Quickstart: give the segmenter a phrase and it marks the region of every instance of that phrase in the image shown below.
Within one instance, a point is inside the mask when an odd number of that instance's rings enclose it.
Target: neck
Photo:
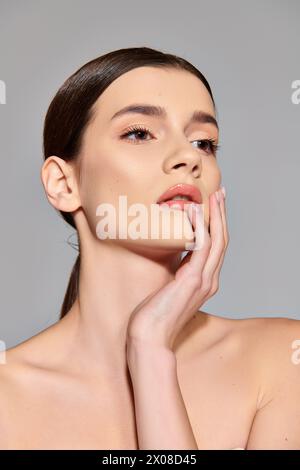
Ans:
[[[129,249],[121,245],[97,242],[93,250],[84,250],[81,254],[78,297],[65,317],[61,320],[66,326],[66,333],[68,337],[69,352],[79,358],[80,364],[84,363],[86,370],[103,369],[109,374],[112,370],[126,373],[127,368],[126,355],[126,337],[128,324],[132,311],[146,297],[173,279],[177,268],[181,260],[181,254],[177,252],[163,256],[152,253],[150,258],[148,250],[148,256]]]

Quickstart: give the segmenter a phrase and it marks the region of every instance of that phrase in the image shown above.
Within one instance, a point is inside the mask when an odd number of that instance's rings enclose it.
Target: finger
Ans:
[[[175,277],[179,280],[183,279],[184,281],[188,279],[193,285],[193,281],[198,286],[201,280],[201,273],[209,252],[211,244],[210,236],[204,222],[204,212],[201,204],[190,204],[187,211],[189,219],[195,231],[195,241],[190,253],[187,254],[181,262],[180,266],[177,271]],[[197,212],[196,207],[200,208],[199,212]]]
[[[225,254],[225,251],[223,251],[223,253],[220,259],[218,266],[215,271],[213,275],[211,283],[209,284],[210,288],[210,290],[208,287],[207,291],[204,301],[208,300],[208,299],[218,291],[219,287],[219,278],[221,267],[222,267]]]
[[[217,267],[213,275],[212,283],[211,285],[211,289],[208,293],[206,297],[206,300],[217,292],[219,287],[219,279],[220,273],[223,263],[227,248],[229,241],[229,237],[227,225],[226,220],[226,216],[225,201],[222,197],[220,204],[221,216],[222,217],[223,229],[225,244],[223,251]]]
[[[225,199],[224,196],[222,196],[220,204],[221,216],[222,218],[224,233],[225,244],[226,248],[229,242],[229,236],[227,220],[226,209]]]
[[[191,210],[187,211],[190,218],[195,231],[195,245],[194,245],[189,264],[190,273],[197,276],[200,281],[202,271],[210,251],[211,245],[211,238],[205,225],[203,205],[197,203],[196,206],[192,205]]]
[[[211,249],[205,265],[203,269],[202,278],[202,282],[208,286],[208,285],[212,283],[214,273],[218,266],[224,250],[225,244],[223,223],[220,204],[217,200],[214,193],[214,197],[210,199],[210,231],[212,242]]]

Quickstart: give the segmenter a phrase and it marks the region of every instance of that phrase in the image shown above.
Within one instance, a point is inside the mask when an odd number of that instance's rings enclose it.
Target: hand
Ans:
[[[215,193],[211,194],[209,198],[210,235],[205,225],[200,221],[204,219],[202,214],[194,209],[187,212],[195,231],[195,247],[181,262],[173,280],[144,299],[133,311],[129,321],[127,332],[127,345],[134,344],[144,344],[154,348],[160,348],[171,351],[176,337],[183,327],[203,304],[207,300],[215,294],[219,287],[219,276],[229,239],[226,220],[225,202],[220,190],[220,203],[218,203]],[[204,234],[200,250],[201,232]],[[196,206],[201,209],[200,205]]]

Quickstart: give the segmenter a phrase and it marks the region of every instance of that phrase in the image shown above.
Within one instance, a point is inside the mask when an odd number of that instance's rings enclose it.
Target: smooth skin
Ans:
[[[214,107],[208,92],[199,80],[188,72],[146,67],[140,67],[120,76],[105,90],[94,106],[95,116],[84,133],[84,144],[79,160],[67,163],[59,156],[50,156],[41,168],[41,178],[47,199],[53,207],[73,214],[81,242],[81,264],[79,297],[63,319],[6,352],[6,364],[0,364],[0,449],[228,449],[300,449],[300,364],[292,360],[293,342],[300,338],[300,321],[286,318],[255,318],[238,320],[220,317],[199,309],[205,307],[205,301],[218,291],[220,271],[228,242],[225,201],[218,204],[214,194],[221,187],[221,174],[216,158],[194,143],[201,139],[219,139],[218,129],[211,123],[196,123],[185,127],[193,111],[199,109],[215,116]],[[100,240],[96,235],[96,206],[104,200],[118,207],[119,194],[128,195],[128,206],[136,202],[151,205],[167,188],[179,182],[198,185],[203,197],[206,242],[202,251],[193,250],[186,262],[181,264],[181,256],[187,239],[118,239]],[[166,118],[128,113],[111,120],[118,110],[132,103],[144,103],[166,107]],[[133,133],[128,139],[120,138],[133,124],[149,128],[146,140]],[[182,220],[190,229],[194,219],[184,210]]]

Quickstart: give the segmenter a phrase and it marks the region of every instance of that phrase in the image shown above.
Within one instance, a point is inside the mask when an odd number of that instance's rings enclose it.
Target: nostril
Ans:
[[[179,168],[183,165],[185,164],[182,163],[181,163],[174,165],[175,170],[176,169]]]

